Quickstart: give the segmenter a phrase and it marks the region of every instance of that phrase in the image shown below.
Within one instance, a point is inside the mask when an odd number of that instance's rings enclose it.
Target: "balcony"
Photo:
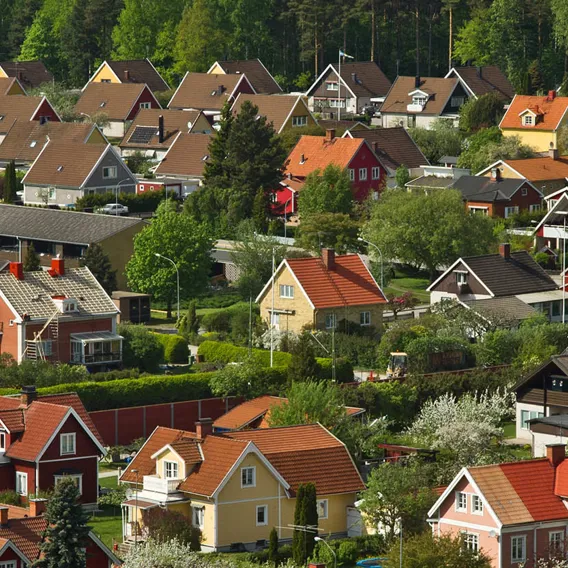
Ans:
[[[99,331],[101,332],[81,333],[77,333],[71,334],[71,363],[78,364],[89,365],[119,363],[122,359],[122,337],[109,331]]]
[[[167,495],[178,492],[177,488],[181,480],[179,479],[165,479],[161,478],[156,475],[148,475],[143,477],[143,491],[163,494]]]
[[[407,112],[422,112],[424,108],[425,104],[416,103],[412,103],[407,105]]]

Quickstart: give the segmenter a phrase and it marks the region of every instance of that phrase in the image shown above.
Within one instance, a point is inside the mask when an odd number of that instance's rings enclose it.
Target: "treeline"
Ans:
[[[285,88],[305,89],[328,62],[336,62],[339,48],[358,60],[376,60],[392,80],[398,74],[444,75],[451,59],[459,63],[470,62],[477,65],[497,64],[506,72],[519,92],[532,92],[557,86],[565,75],[568,43],[568,4],[563,0],[429,0],[210,0],[10,0],[3,0],[0,24],[0,59],[42,59],[58,80],[80,87],[104,58],[129,59],[150,58],[174,87],[186,71],[206,71],[214,60],[261,58]]]

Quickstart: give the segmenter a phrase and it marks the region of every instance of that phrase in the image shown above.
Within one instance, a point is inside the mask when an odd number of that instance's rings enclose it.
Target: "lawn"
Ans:
[[[121,509],[118,507],[101,507],[101,511],[94,514],[91,518],[88,524],[96,535],[112,550],[113,544],[115,542],[122,542],[122,526]]]
[[[116,476],[106,477],[99,477],[99,485],[103,488],[112,489],[116,489],[118,486],[118,475],[114,475]]]
[[[385,293],[400,295],[406,292],[410,291],[419,299],[421,303],[430,303],[430,294],[426,290],[430,283],[429,279],[422,273],[415,273],[405,270],[397,270],[395,273],[395,277],[391,279],[385,289]]]
[[[503,425],[504,435],[506,439],[516,438],[516,426],[515,422],[508,422]]]
[[[127,466],[126,462],[122,461],[118,462],[112,462],[104,461],[106,462],[101,462],[99,467],[101,472],[108,471],[115,471],[120,468],[120,469],[124,470]]]

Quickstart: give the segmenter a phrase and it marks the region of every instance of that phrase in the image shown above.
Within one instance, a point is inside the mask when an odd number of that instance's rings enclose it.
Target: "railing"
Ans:
[[[71,363],[82,364],[91,364],[102,363],[121,362],[121,351],[118,352],[110,352],[104,353],[90,354],[74,353],[72,356]]]
[[[181,480],[177,479],[164,479],[160,478],[155,475],[143,476],[143,490],[165,494],[168,494],[177,492],[177,488]]]

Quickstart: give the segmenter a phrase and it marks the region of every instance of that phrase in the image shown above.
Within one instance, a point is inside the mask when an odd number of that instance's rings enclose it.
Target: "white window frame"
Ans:
[[[526,126],[532,126],[534,125],[533,116],[530,114],[528,113],[524,115],[523,120],[523,125]]]
[[[337,321],[335,313],[330,313],[332,314],[326,314],[325,317],[325,328],[328,329],[335,329],[337,326]]]
[[[355,170],[353,168],[349,168],[349,178],[351,182],[355,181]]]
[[[455,108],[456,107],[461,107],[465,102],[465,97],[463,96],[452,96],[451,99],[450,106]]]
[[[255,511],[255,516],[256,526],[267,526],[268,524],[268,505],[257,505]],[[265,511],[264,512],[264,522],[259,522],[258,517],[259,511],[261,510]]]
[[[164,479],[179,479],[179,465],[177,462],[173,461],[164,460],[164,466],[163,464],[164,474]]]
[[[466,549],[475,552],[479,552],[479,533],[476,533],[467,531],[463,531],[462,534],[464,545]]]
[[[64,433],[60,434],[60,455],[76,455],[76,433],[72,432],[73,433]]]
[[[459,491],[455,491],[455,511],[458,512],[462,512],[466,513],[467,511],[467,494],[463,492]],[[463,499],[463,507],[462,504],[462,497]]]
[[[318,519],[327,519],[329,514],[329,503],[328,499],[321,499],[317,500],[317,505]],[[320,510],[324,513],[320,515]]]
[[[203,529],[204,525],[204,518],[205,506],[191,506],[192,514],[192,525],[198,528]]]
[[[116,179],[118,174],[118,170],[117,166],[104,166],[102,169],[102,175],[103,179]]]
[[[380,167],[376,166],[374,167],[372,167],[372,180],[379,180],[380,178]]]
[[[149,102],[141,102],[139,106],[140,109],[150,109],[151,107],[151,103]]]
[[[537,418],[543,418],[545,413],[533,410],[521,409],[520,419],[521,423],[521,430],[530,430],[528,423],[528,421]]]
[[[326,84],[326,90],[331,91],[335,91],[333,92],[339,91],[339,85],[338,81],[327,81]]]
[[[524,187],[521,190],[521,194],[523,197],[528,195],[528,188]]]
[[[412,98],[412,104],[414,105],[418,105],[423,106],[426,104],[427,100],[426,96],[422,95],[414,95]]]
[[[525,562],[527,558],[526,557],[526,535],[518,535],[514,536],[511,536],[511,563],[516,563]],[[516,556],[514,553],[515,551],[518,552],[518,550],[519,543],[515,542],[520,540],[522,556]]]
[[[8,561],[4,561],[0,562],[0,568],[16,568],[16,561],[14,560],[6,560]]]
[[[280,284],[279,288],[280,290],[280,298],[291,299],[295,298],[294,297],[294,287],[295,286],[291,285]]]
[[[468,273],[464,271],[455,271],[456,277],[456,282],[458,286],[461,285],[467,285],[468,279]]]
[[[276,330],[280,330],[280,314],[275,312],[271,312],[270,317],[271,326]]]
[[[483,515],[483,502],[480,496],[472,493],[471,498],[471,510],[472,514],[479,515]]]
[[[26,496],[28,495],[28,475],[26,472],[16,471],[16,480],[15,487],[16,491],[19,495]]]
[[[562,553],[564,550],[564,545],[566,536],[564,530],[556,530],[554,531],[549,531],[549,553],[556,554]]]
[[[70,479],[76,481],[76,485],[78,489],[80,495],[82,495],[82,474],[72,474],[68,475],[54,475],[54,488],[65,479]]]
[[[509,218],[511,216],[519,213],[519,207],[517,206],[508,206],[510,207],[505,207],[505,218]]]
[[[362,181],[366,181],[368,178],[368,169],[366,168],[359,168],[359,180]]]
[[[293,116],[292,119],[292,126],[295,127],[303,127],[307,126],[308,120],[308,116],[306,115],[303,115],[299,116]]]
[[[256,466],[247,466],[242,468],[241,469],[241,488],[249,488],[256,487]],[[251,483],[248,482],[248,472],[252,472],[251,479]],[[247,475],[247,479],[244,478],[245,475]]]
[[[370,326],[371,324],[371,312],[369,311],[362,311],[364,312],[360,312],[360,325],[363,326]]]

